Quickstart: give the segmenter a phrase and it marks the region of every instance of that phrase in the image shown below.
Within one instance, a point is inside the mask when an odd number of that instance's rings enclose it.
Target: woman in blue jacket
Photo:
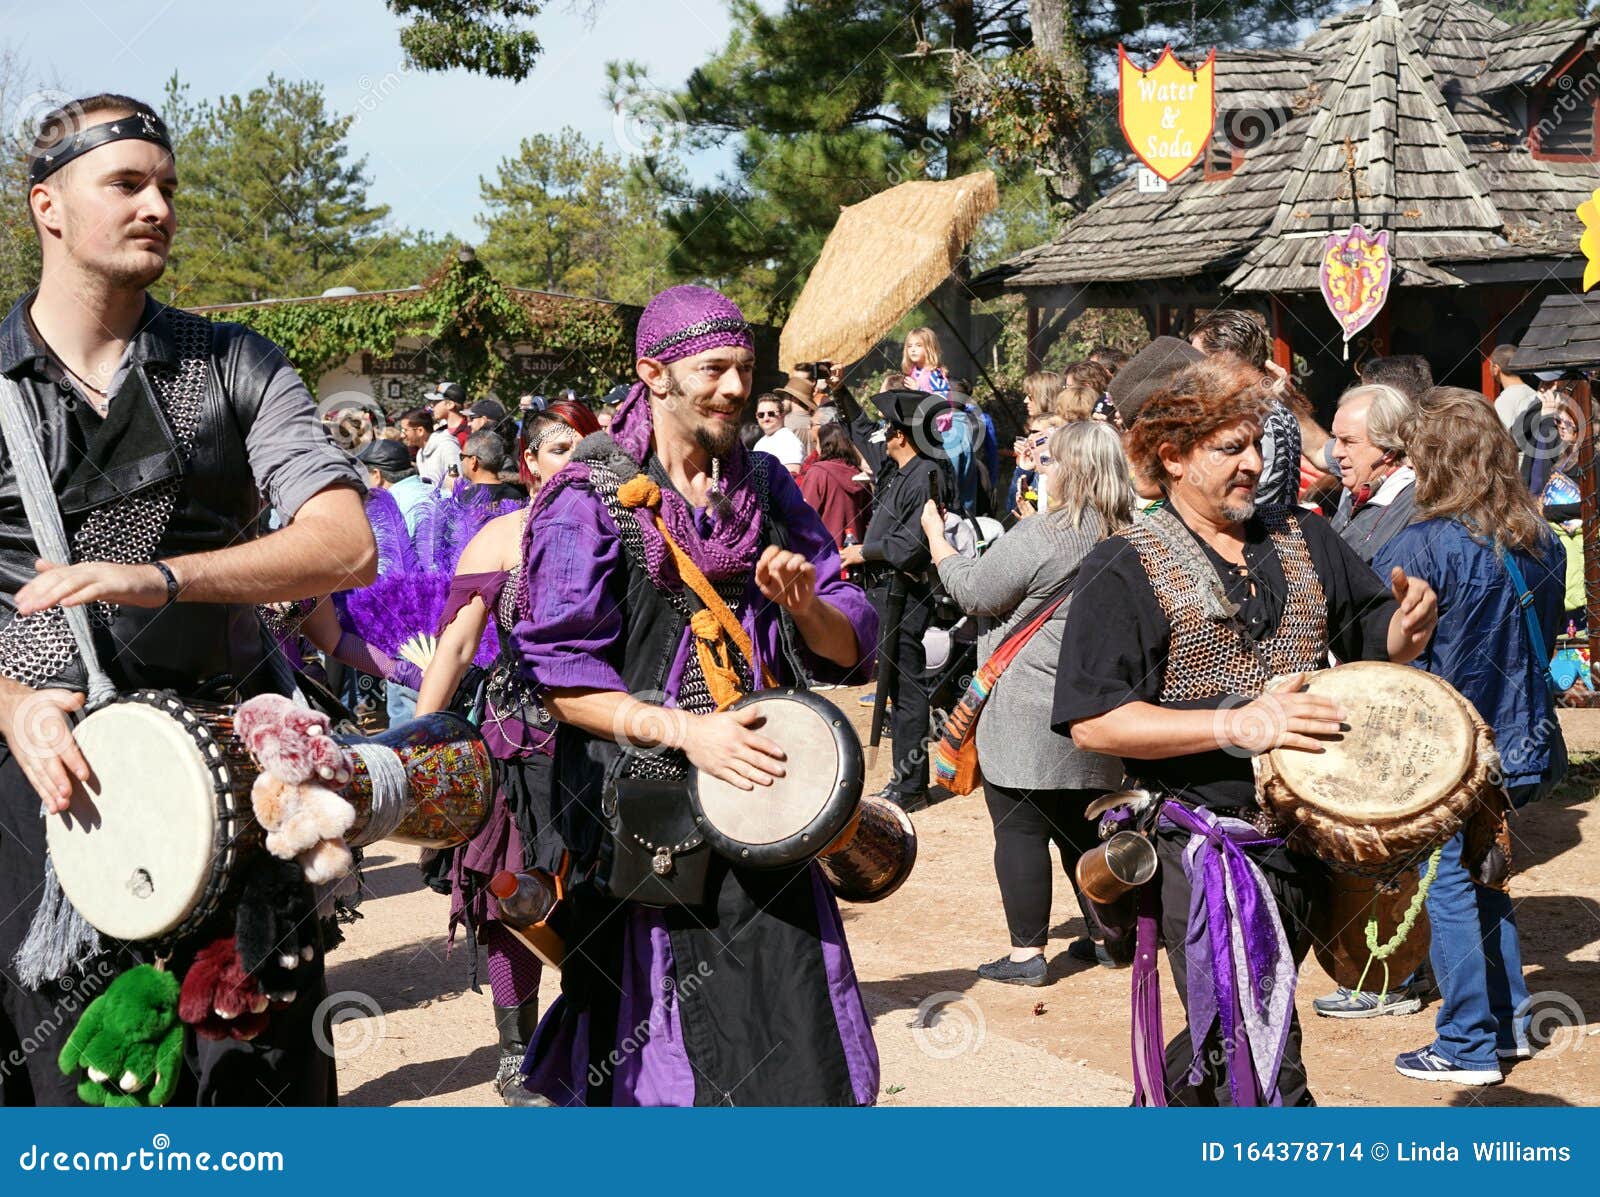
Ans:
[[[1408,457],[1417,473],[1415,521],[1386,544],[1373,563],[1381,577],[1396,566],[1431,583],[1438,596],[1439,622],[1432,642],[1414,664],[1451,682],[1493,728],[1512,807],[1519,807],[1553,787],[1566,770],[1566,751],[1545,674],[1563,609],[1565,557],[1518,472],[1515,446],[1482,396],[1460,388],[1436,387],[1425,394],[1406,437]],[[1462,835],[1446,843],[1426,903],[1432,929],[1430,959],[1442,993],[1434,1044],[1396,1057],[1397,1071],[1408,1077],[1482,1086],[1502,1081],[1500,1060],[1529,1056],[1527,997],[1513,906],[1506,892],[1474,883],[1461,861]]]

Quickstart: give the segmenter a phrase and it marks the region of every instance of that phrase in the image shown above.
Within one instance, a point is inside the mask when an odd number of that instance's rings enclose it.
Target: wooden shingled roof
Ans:
[[[1395,0],[1381,0],[1364,20],[1354,25],[1339,57],[1327,59],[1317,81],[1325,96],[1305,124],[1302,146],[1294,160],[1267,231],[1225,283],[1229,289],[1248,292],[1291,292],[1317,289],[1326,236],[1355,222],[1392,231],[1391,249],[1397,267],[1412,285],[1454,282],[1429,262],[1456,253],[1478,253],[1498,247],[1502,220],[1435,82],[1432,68],[1403,23]]]
[[[1249,151],[1230,177],[1208,181],[1196,165],[1160,194],[1140,193],[1131,178],[1067,224],[1054,242],[1026,251],[974,281],[981,292],[1160,284],[1180,290],[1309,291],[1318,287],[1318,258],[1326,233],[1359,220],[1369,228],[1390,228],[1402,286],[1458,285],[1452,263],[1575,256],[1579,229],[1573,210],[1594,188],[1594,165],[1537,161],[1525,148],[1517,88],[1543,57],[1539,78],[1600,30],[1600,17],[1509,26],[1484,9],[1463,0],[1381,0],[1331,18],[1295,50],[1218,53],[1216,78],[1218,130],[1248,133],[1251,122],[1275,131]],[[1352,195],[1346,139],[1357,168]]]
[[[1545,298],[1519,345],[1510,367],[1513,372],[1561,369],[1600,369],[1600,289],[1586,295],[1556,294]]]

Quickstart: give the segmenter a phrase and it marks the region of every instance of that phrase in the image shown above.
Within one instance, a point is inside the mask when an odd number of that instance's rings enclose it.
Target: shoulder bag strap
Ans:
[[[43,457],[15,381],[0,376],[0,437],[9,448],[26,517],[41,557],[70,564],[71,551]],[[88,607],[80,605],[62,609],[86,672],[88,687],[87,707],[94,710],[115,698],[117,689],[101,666],[93,641]]]
[[[1518,602],[1523,614],[1526,628],[1535,655],[1536,665],[1548,664],[1549,657],[1533,605],[1534,598],[1514,557],[1504,546],[1496,545],[1496,553],[1510,577],[1518,596]]]

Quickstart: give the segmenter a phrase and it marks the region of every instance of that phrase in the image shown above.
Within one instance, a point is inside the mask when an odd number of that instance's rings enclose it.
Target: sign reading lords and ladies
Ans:
[[[1119,123],[1133,153],[1159,178],[1169,183],[1202,156],[1209,142],[1215,118],[1214,84],[1215,50],[1199,67],[1187,67],[1178,61],[1169,44],[1149,69],[1138,67],[1119,44]]]

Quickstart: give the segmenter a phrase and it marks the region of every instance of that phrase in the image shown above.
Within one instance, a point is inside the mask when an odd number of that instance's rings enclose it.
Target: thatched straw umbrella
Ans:
[[[787,368],[800,361],[821,359],[849,364],[860,359],[912,309],[946,280],[982,218],[999,206],[995,174],[983,171],[951,180],[907,182],[843,209],[780,336],[780,362]]]

